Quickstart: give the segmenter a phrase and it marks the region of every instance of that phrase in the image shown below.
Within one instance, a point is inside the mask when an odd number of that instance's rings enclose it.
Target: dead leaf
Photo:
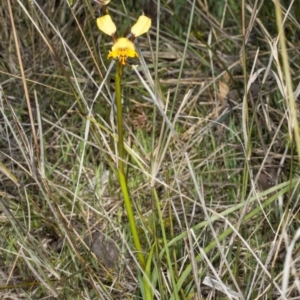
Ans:
[[[7,177],[15,183],[18,187],[20,186],[17,179],[12,173],[9,169],[8,170],[2,162],[0,162],[0,172],[1,172]]]
[[[227,104],[227,96],[230,90],[228,85],[227,83],[223,81],[219,81],[219,90],[217,94],[218,98],[220,101],[222,106],[226,106]]]

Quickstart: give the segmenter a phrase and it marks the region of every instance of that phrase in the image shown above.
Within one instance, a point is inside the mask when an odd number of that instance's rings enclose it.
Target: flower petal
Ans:
[[[99,0],[100,4],[102,5],[106,5],[111,1],[109,0]]]
[[[112,47],[112,51],[114,51],[120,49],[127,49],[134,50],[135,52],[135,47],[133,42],[132,42],[126,38],[123,37],[118,39],[117,40],[113,45]]]
[[[107,58],[115,58],[119,57],[119,51],[117,50],[113,51],[110,51]]]
[[[128,57],[134,58],[138,58],[138,55],[136,51],[131,49],[127,49],[126,53]]]
[[[116,31],[116,26],[115,24],[112,20],[110,16],[111,15],[104,15],[104,16],[97,18],[96,22],[99,29],[106,34],[112,36]]]
[[[138,20],[133,26],[131,29],[131,33],[136,37],[137,37],[149,31],[149,30],[151,26],[151,19],[143,15],[141,15]]]

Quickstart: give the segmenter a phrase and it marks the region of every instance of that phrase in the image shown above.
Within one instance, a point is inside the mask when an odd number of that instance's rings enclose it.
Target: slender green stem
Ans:
[[[115,90],[116,96],[117,116],[117,122],[118,142],[118,158],[119,156],[118,163],[118,169],[122,171],[124,175],[125,174],[124,169],[124,160],[125,156],[124,153],[123,132],[123,123],[122,110],[121,89],[121,78],[123,71],[123,66],[118,62],[116,63],[117,67],[117,68],[115,76]]]
[[[129,193],[126,179],[124,169],[124,164],[125,154],[123,136],[123,119],[122,112],[121,89],[121,79],[123,71],[123,66],[118,62],[116,62],[117,70],[116,68],[115,81],[116,104],[117,110],[117,120],[118,142],[118,168],[119,180],[124,200],[125,208],[127,213],[127,217],[129,222],[134,244],[137,252],[137,257],[140,265],[143,271],[147,273],[145,259],[142,250],[137,229],[133,212],[132,208],[132,204]],[[151,291],[150,286],[145,276],[143,276],[143,282],[145,299],[150,300],[152,299],[152,295]],[[149,279],[149,274],[146,274],[148,277]]]
[[[291,119],[291,123],[289,127],[293,128],[294,134],[293,138],[295,142],[298,156],[298,164],[300,161],[300,134],[298,121],[296,104],[293,89],[293,82],[291,74],[290,65],[288,54],[289,52],[286,45],[286,41],[285,34],[284,25],[282,17],[282,10],[280,5],[280,1],[274,1],[275,6],[276,22],[277,23],[279,39],[281,49],[282,67],[283,65],[284,78],[287,90],[287,104],[289,108]],[[291,134],[293,133],[289,132]]]
[[[144,271],[145,267],[145,260],[142,251],[136,226],[134,216],[132,209],[130,197],[129,195],[125,177],[123,172],[119,169],[119,177],[122,193],[124,198],[124,202],[127,214],[128,219],[130,224],[131,234],[132,232],[133,239],[137,253],[138,259],[141,266]]]

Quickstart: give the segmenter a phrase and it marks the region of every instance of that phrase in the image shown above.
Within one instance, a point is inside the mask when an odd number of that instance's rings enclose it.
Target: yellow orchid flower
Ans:
[[[139,58],[137,53],[133,42],[134,38],[148,32],[151,26],[151,19],[145,16],[140,16],[137,22],[133,26],[131,30],[132,35],[129,39],[124,37],[116,39],[115,36],[116,30],[116,26],[109,15],[107,15],[97,18],[97,25],[100,30],[106,34],[112,36],[114,43],[112,47],[112,51],[108,54],[108,58],[117,58],[122,65],[125,65],[128,57],[135,58]]]
[[[127,57],[136,58],[138,58],[138,55],[135,49],[134,43],[129,40],[129,39],[123,37],[118,39],[117,40],[113,45],[112,47],[112,51],[109,52],[108,57],[109,58],[118,58],[121,64],[125,66]]]

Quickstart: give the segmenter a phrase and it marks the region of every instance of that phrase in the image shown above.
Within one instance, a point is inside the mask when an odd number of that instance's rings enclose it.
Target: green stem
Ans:
[[[137,229],[133,212],[132,208],[132,204],[129,193],[126,179],[124,169],[125,152],[124,148],[123,133],[123,122],[122,111],[121,88],[121,79],[124,67],[118,62],[116,62],[115,87],[116,98],[117,116],[118,145],[118,168],[119,180],[124,200],[125,208],[127,213],[127,217],[129,222],[134,244],[137,252],[137,257],[142,270],[146,272],[146,265],[144,256],[142,250]],[[145,299],[150,300],[152,299],[152,295],[151,291],[150,286],[145,276],[143,276],[143,280],[144,290]],[[149,278],[148,274],[146,274]]]
[[[131,234],[132,232],[133,239],[137,253],[138,259],[141,266],[144,271],[145,267],[145,260],[142,251],[136,226],[134,216],[132,209],[130,196],[129,195],[127,186],[126,179],[123,172],[119,169],[119,177],[122,193],[124,198],[124,202],[127,214],[128,219],[130,224]]]
[[[124,175],[124,160],[125,156],[124,153],[123,132],[123,124],[122,109],[121,88],[121,78],[123,71],[123,66],[118,62],[116,63],[117,67],[117,68],[115,76],[115,90],[116,96],[117,116],[117,122],[118,142],[118,169],[122,171]]]

